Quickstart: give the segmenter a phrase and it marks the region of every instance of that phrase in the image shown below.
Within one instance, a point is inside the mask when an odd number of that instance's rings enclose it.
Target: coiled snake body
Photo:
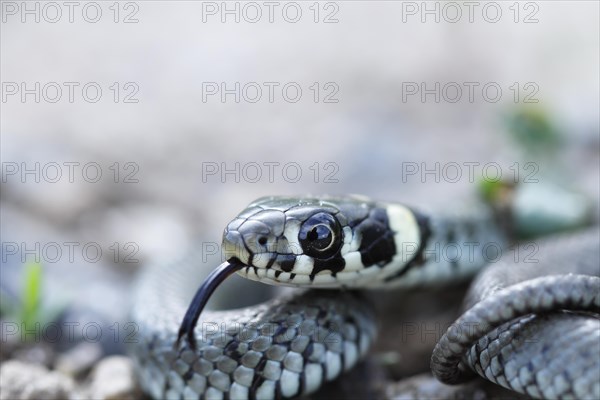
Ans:
[[[132,317],[139,327],[139,337],[132,350],[143,389],[156,398],[253,398],[262,399],[299,396],[313,392],[351,367],[366,353],[376,334],[373,312],[358,292],[350,289],[366,288],[383,289],[445,283],[473,275],[508,242],[495,215],[486,208],[473,207],[462,213],[429,214],[397,204],[375,202],[361,197],[317,198],[267,197],[252,203],[226,227],[223,237],[223,250],[228,261],[210,280],[219,281],[233,271],[247,278],[270,284],[321,289],[304,291],[245,309],[215,312],[207,310],[195,324],[208,294],[198,292],[186,314],[193,289],[194,263],[185,262],[154,269],[142,278],[135,297]],[[592,358],[600,354],[597,319],[582,318],[575,334],[587,337],[585,347],[576,347],[582,357],[567,356],[568,360],[589,371],[576,377],[571,374],[578,369],[562,370],[562,379],[555,376],[556,367],[536,364],[527,373],[535,378],[522,385],[515,378],[515,370],[525,378],[523,359],[510,337],[524,332],[531,337],[543,333],[535,348],[545,358],[561,352],[555,348],[561,331],[556,328],[546,339],[547,317],[569,326],[579,316],[573,313],[536,317],[533,312],[567,309],[599,312],[598,278],[578,276],[557,277],[513,290],[511,307],[495,306],[492,298],[514,282],[487,277],[471,293],[469,306],[483,299],[485,307],[461,318],[477,327],[467,337],[450,330],[437,346],[432,361],[433,373],[446,382],[459,381],[470,369],[504,386],[537,397],[558,397],[562,394],[584,397],[600,394],[600,386],[594,382],[600,364]],[[585,271],[577,271],[570,262],[560,261],[554,274],[573,272],[596,273],[591,265],[599,266],[597,254],[587,258]],[[520,274],[521,280],[548,273],[541,268],[537,272]],[[597,230],[593,240],[581,241],[589,246],[598,245]],[[553,390],[546,392],[542,386],[554,379]],[[522,360],[512,365],[512,353]]]

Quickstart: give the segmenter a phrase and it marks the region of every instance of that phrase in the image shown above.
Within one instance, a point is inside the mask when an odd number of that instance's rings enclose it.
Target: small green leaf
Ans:
[[[479,189],[480,193],[485,201],[489,203],[494,203],[499,197],[501,192],[506,188],[506,184],[500,180],[490,180],[482,178],[479,182]]]
[[[543,110],[537,107],[526,107],[518,110],[507,118],[507,127],[514,140],[527,151],[531,153],[544,153],[550,151],[557,151],[560,147],[562,139],[559,133],[547,113]]]
[[[42,274],[42,266],[38,263],[29,263],[25,265],[25,276],[22,301],[22,313],[21,320],[28,326],[32,325],[39,321],[40,313],[39,313],[41,298]]]

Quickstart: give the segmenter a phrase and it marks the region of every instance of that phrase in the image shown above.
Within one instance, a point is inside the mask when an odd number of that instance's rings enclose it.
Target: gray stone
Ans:
[[[71,376],[77,376],[90,369],[103,355],[102,347],[97,343],[85,342],[81,342],[70,350],[58,356],[56,361],[55,368],[60,371]]]
[[[14,353],[11,358],[21,361],[25,363],[38,364],[49,367],[55,362],[56,352],[51,346],[43,342],[32,345],[31,343],[25,342],[18,342],[17,346],[13,349]],[[3,342],[2,346],[4,349],[5,345]]]
[[[12,400],[19,399],[26,400],[43,399],[48,400],[69,398],[73,392],[75,384],[71,378],[59,372],[50,372],[44,367],[40,365],[25,363],[20,361],[12,360],[4,363],[0,366],[0,399],[5,400]]]
[[[110,356],[100,361],[91,373],[91,382],[89,388],[90,397],[93,399],[114,400],[136,399],[140,397],[136,385],[132,363],[130,359],[124,356]]]

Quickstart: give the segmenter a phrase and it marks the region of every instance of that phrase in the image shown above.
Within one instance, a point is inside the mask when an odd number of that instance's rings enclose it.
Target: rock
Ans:
[[[46,368],[40,365],[11,360],[4,363],[0,366],[0,400],[54,400],[69,399],[75,387],[73,380],[61,373],[48,371]]]
[[[111,356],[103,359],[98,363],[92,372],[89,390],[89,395],[91,399],[104,400],[123,400],[140,398],[140,394],[137,387],[132,363],[130,359],[124,356]]]
[[[74,377],[79,376],[83,373],[88,370],[102,357],[103,353],[102,347],[97,343],[81,342],[71,349],[57,357],[55,368],[59,371]]]
[[[55,358],[55,350],[48,344],[43,342],[33,345],[30,343],[26,342],[21,344],[21,348],[15,350],[12,356],[13,359],[21,361],[28,364],[30,363],[47,367],[51,366]]]

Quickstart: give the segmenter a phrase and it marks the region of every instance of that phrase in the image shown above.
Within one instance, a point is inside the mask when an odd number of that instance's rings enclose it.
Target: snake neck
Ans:
[[[504,219],[493,210],[483,205],[474,205],[440,213],[411,209],[418,232],[418,245],[409,258],[394,258],[390,267],[394,272],[371,284],[370,288],[392,288],[435,285],[439,283],[448,283],[457,282],[471,277],[484,266],[499,259],[509,243],[507,227],[500,222]],[[396,247],[401,248],[409,246],[406,242],[397,242]],[[393,216],[389,225],[394,226]]]

